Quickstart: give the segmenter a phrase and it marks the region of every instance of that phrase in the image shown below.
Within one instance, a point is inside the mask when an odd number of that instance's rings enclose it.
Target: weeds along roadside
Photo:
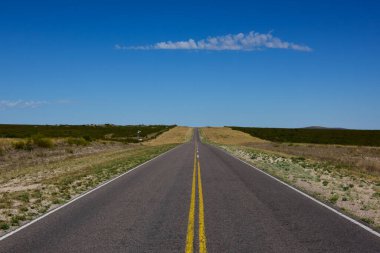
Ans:
[[[74,136],[62,138],[50,138],[40,135],[24,139],[0,138],[0,146],[4,152],[0,158],[0,236],[55,208],[107,181],[187,141],[192,129],[184,127],[159,127],[160,132],[147,137],[146,140],[155,140],[155,145],[148,145],[144,142],[137,144],[128,144],[124,141],[96,140],[80,136]],[[23,142],[19,150],[14,143]],[[53,143],[52,145],[39,144],[44,142]],[[10,164],[1,164],[2,161]],[[26,145],[31,145],[31,150]],[[147,128],[158,128],[155,126]]]
[[[166,151],[176,146],[176,144],[160,145],[152,147],[137,145],[119,150],[90,155],[29,167],[24,167],[17,170],[6,173],[2,173],[0,184],[0,235],[5,233],[45,213],[108,180],[144,162],[149,160]]]
[[[293,186],[326,203],[333,205],[342,211],[366,223],[376,229],[380,229],[380,176],[377,174],[369,174],[364,171],[357,171],[337,165],[328,161],[318,161],[299,156],[248,147],[240,145],[234,145],[220,144],[208,139],[201,130],[201,137],[203,142],[220,147],[231,154],[243,160]]]

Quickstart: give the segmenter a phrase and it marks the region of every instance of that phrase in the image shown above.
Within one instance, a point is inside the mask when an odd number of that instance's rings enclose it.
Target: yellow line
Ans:
[[[202,253],[207,253],[206,240],[205,226],[204,219],[204,209],[203,194],[201,178],[200,166],[199,159],[198,160],[198,186],[199,206],[199,252]]]
[[[190,206],[188,224],[187,231],[186,244],[186,248],[185,252],[188,253],[192,253],[194,248],[193,244],[194,238],[194,224],[195,204],[195,198],[196,178],[196,152],[195,150],[194,159],[194,166],[193,171],[192,186],[191,199]]]

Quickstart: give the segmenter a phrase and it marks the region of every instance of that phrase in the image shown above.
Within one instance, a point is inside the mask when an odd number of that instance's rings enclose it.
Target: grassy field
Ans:
[[[193,134],[193,129],[189,127],[188,127],[179,126],[172,128],[166,132],[163,133],[156,138],[148,141],[143,145],[146,145],[153,146],[171,144],[177,144],[186,142],[190,140]]]
[[[202,136],[209,140],[213,141],[219,144],[238,145],[242,145],[254,143],[266,143],[267,141],[254,137],[246,133],[236,130],[232,130],[231,128],[223,127],[204,127],[206,128],[201,128],[201,130]]]
[[[244,137],[241,132],[227,128],[201,128],[201,136],[204,141],[222,148],[233,155],[242,159],[313,196],[325,202],[332,204],[351,215],[380,230],[380,147],[367,147],[332,145],[310,144],[276,143],[259,139],[249,135]]]
[[[349,145],[366,146],[380,146],[380,130],[358,130],[324,129],[297,129],[275,128],[265,128],[243,127],[231,127],[231,129],[244,132],[256,137],[274,142],[297,143],[331,144]]]
[[[83,145],[67,142],[68,138],[78,139],[78,137],[51,138],[55,145],[51,147],[42,147],[37,145],[32,149],[18,149],[13,145],[23,139],[11,138],[0,138],[0,143],[5,148],[0,156],[0,235],[5,233],[37,217],[106,181],[188,140],[192,134],[192,129],[183,127],[170,127],[167,132],[166,128],[159,128],[161,134],[146,142],[130,143],[108,140],[95,140]]]
[[[86,140],[99,140],[97,139],[131,142],[138,142],[137,133],[140,130],[139,137],[145,140],[153,138],[175,126],[157,125],[141,125],[121,126],[105,124],[106,125],[8,125],[2,124],[0,127],[0,138],[31,138],[34,136],[40,136],[54,138],[60,138],[64,137],[71,138],[83,138]]]

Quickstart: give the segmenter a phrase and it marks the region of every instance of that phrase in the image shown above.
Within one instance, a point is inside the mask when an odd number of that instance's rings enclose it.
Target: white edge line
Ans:
[[[380,233],[367,226],[348,216],[344,214],[329,206],[322,202],[307,194],[288,184],[275,177],[264,171],[257,168],[251,164],[229,153],[225,150],[219,147],[217,148],[232,157],[247,165],[264,174],[278,182],[297,192],[302,195],[315,202],[331,211],[340,216],[355,224],[369,232],[378,237],[380,237]]]
[[[84,193],[79,195],[73,199],[66,203],[44,214],[14,230],[0,237],[0,241],[1,241],[7,238],[33,224],[53,213],[65,207],[82,198],[91,193],[108,184],[129,173],[150,162],[174,150],[187,143],[183,143],[153,158],[119,175],[111,179]]]

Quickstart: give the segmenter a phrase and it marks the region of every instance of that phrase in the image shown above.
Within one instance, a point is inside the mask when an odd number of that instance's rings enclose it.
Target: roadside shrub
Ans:
[[[323,186],[327,186],[329,182],[325,180],[322,182]]]
[[[374,224],[374,221],[372,219],[368,218],[362,218],[361,221],[362,221],[369,224]]]
[[[19,221],[20,221],[18,216],[13,216],[11,219],[11,224],[15,226],[15,225],[19,225]]]
[[[52,148],[54,145],[54,143],[51,138],[43,137],[43,136],[38,134],[31,137],[32,140],[35,145],[39,147],[46,148]]]
[[[83,137],[77,138],[71,138],[73,137],[67,139],[67,143],[70,145],[84,146],[88,145],[89,142],[84,139]]]
[[[10,228],[9,224],[5,223],[6,222],[1,222],[0,225],[0,229],[5,230],[9,229]]]
[[[87,135],[88,136],[83,136],[83,140],[84,139],[88,142],[94,141],[93,140],[93,138],[92,137]]]
[[[305,161],[305,158],[303,157],[293,157],[291,158],[292,162],[298,163],[296,162],[301,162]]]
[[[29,201],[29,194],[27,192],[23,192],[19,194],[18,193],[17,198],[18,200],[28,203]]]
[[[31,151],[33,148],[32,144],[30,140],[26,141],[21,140],[13,143],[13,147],[18,150],[26,150]]]
[[[329,201],[334,204],[338,201],[339,197],[339,196],[335,194],[334,196],[333,194],[333,196],[329,198]]]

